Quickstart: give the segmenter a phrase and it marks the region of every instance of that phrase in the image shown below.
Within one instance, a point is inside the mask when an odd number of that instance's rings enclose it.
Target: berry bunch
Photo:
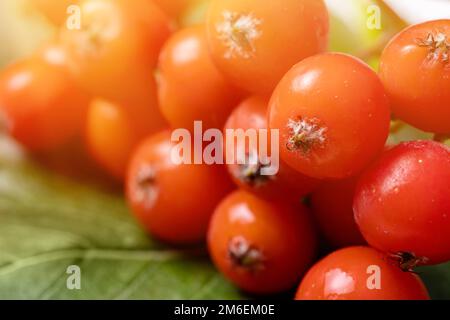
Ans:
[[[13,138],[34,154],[51,152],[81,137],[93,159],[107,172],[125,185],[127,200],[133,213],[150,234],[163,241],[178,246],[196,245],[206,241],[211,258],[221,272],[244,291],[255,294],[271,294],[289,290],[298,285],[296,299],[429,299],[428,293],[415,270],[417,266],[441,263],[450,260],[450,148],[441,142],[450,134],[450,20],[431,21],[407,28],[391,40],[382,54],[379,74],[363,61],[347,54],[326,52],[329,32],[329,14],[323,0],[210,0],[206,17],[199,25],[181,27],[180,17],[195,0],[76,0],[82,19],[79,28],[69,28],[64,24],[53,40],[33,55],[6,68],[0,75],[0,110],[5,127]],[[206,134],[200,142],[184,141],[183,158],[190,163],[175,161],[174,153],[180,151],[172,133],[180,129],[196,136],[195,121],[215,133],[261,130],[257,140],[278,147],[267,150],[271,156],[279,154],[279,167],[275,175],[264,175],[264,169],[269,165],[262,156],[261,144],[246,143],[239,151],[234,149],[235,136],[228,136],[221,142]],[[435,141],[413,141],[387,146],[392,118],[437,135]],[[35,1],[53,22],[61,23],[66,13],[44,1]],[[209,142],[219,143],[214,158],[225,160],[222,164],[197,161],[210,147]],[[315,264],[320,247],[338,249]],[[226,162],[229,151],[243,154],[242,161]]]

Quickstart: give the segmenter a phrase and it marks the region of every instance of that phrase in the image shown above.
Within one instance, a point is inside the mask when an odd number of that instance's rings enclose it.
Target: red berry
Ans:
[[[175,143],[171,142],[170,132],[165,131],[147,139],[138,149],[134,155],[129,169],[127,181],[127,199],[134,213],[147,230],[157,237],[165,241],[176,244],[191,244],[199,242],[205,239],[208,225],[212,212],[221,199],[232,189],[232,184],[224,169],[216,165],[175,164],[171,159],[171,151]]]
[[[132,100],[137,102],[153,100],[155,95],[153,72],[161,48],[171,33],[173,28],[171,21],[157,5],[148,0],[89,0],[80,2],[79,9],[82,22],[79,28],[61,28],[59,40],[68,53],[71,68],[84,88],[89,91],[92,95],[118,103],[128,103]],[[152,103],[148,108],[154,108]]]
[[[208,244],[210,253],[215,264],[227,277],[242,289],[251,293],[264,294],[275,293],[289,289],[296,284],[311,262],[315,255],[316,241],[314,231],[305,208],[299,206],[293,207],[282,203],[270,202],[260,199],[249,193],[242,191],[236,191],[224,199],[215,211],[211,222],[208,234]]]
[[[4,117],[9,133],[20,143],[30,150],[38,152],[46,152],[57,149],[66,144],[82,132],[83,123],[90,98],[79,86],[70,72],[67,63],[66,52],[56,45],[50,45],[33,57],[12,64],[3,71],[0,77],[0,114]]]
[[[206,24],[208,33],[208,40],[212,58],[221,71],[235,84],[250,92],[260,94],[270,94],[283,75],[296,63],[307,57],[325,51],[327,46],[329,23],[327,8],[323,0],[213,0],[209,7]]]
[[[365,247],[349,247],[332,253],[320,261],[310,269],[302,281],[296,295],[296,300],[428,300],[429,296],[425,286],[416,274],[403,272],[397,267],[391,264],[388,256],[371,248]]]
[[[233,179],[237,185],[247,190],[265,198],[272,199],[284,199],[298,202],[301,198],[309,193],[319,184],[318,180],[302,175],[281,161],[279,164],[279,172],[275,175],[262,175],[261,170],[264,166],[258,158],[257,164],[253,165],[250,161],[251,157],[259,158],[260,147],[250,150],[251,147],[247,141],[244,150],[235,149],[236,152],[246,153],[246,162],[242,164],[233,163],[228,165],[228,169]],[[251,129],[255,129],[256,135],[261,130],[267,129],[267,113],[268,99],[254,96],[243,101],[233,112],[229,118],[225,126],[225,130],[230,129],[236,130],[241,129],[245,131]],[[267,140],[270,141],[270,133],[269,131]],[[233,148],[228,147],[229,151],[231,152]],[[234,143],[237,144],[237,138]],[[271,150],[269,145],[267,149]]]
[[[450,149],[442,144],[430,141],[419,141],[403,143],[386,152],[377,163],[364,174],[356,191],[354,203],[355,219],[369,244],[396,257],[404,270],[410,270],[418,264],[433,264],[450,260]]]
[[[393,113],[399,118],[423,130],[445,134],[450,132],[450,19],[427,22],[410,27],[403,31],[390,42],[384,51],[381,58],[380,75],[392,104]]]
[[[233,108],[241,99],[242,93],[228,83],[213,63],[210,57],[207,44],[205,31],[202,26],[195,26],[178,31],[167,41],[160,55],[159,68],[159,85],[158,92],[161,112],[165,116],[172,128],[192,128],[194,121],[203,121],[203,128],[222,128]]]
[[[389,133],[390,115],[388,102],[381,82],[376,74],[362,61],[344,54],[328,53],[306,59],[295,66],[288,72],[279,84],[272,97],[269,108],[269,128],[280,130],[280,156],[286,163],[305,175],[317,178],[345,178],[356,174],[362,170],[382,151]]]
[[[353,201],[357,183],[359,180],[359,176],[337,181],[331,181],[324,183],[316,190],[311,194],[311,205],[313,214],[320,229],[328,244],[336,248],[344,247],[354,245],[364,245],[365,241],[354,220],[353,207]]]

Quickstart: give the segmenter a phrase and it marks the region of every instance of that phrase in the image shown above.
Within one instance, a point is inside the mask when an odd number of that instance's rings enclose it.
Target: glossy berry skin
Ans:
[[[80,4],[82,22],[81,29],[69,29],[65,27],[61,28],[60,40],[69,53],[72,68],[81,84],[90,92],[97,97],[121,103],[128,103],[131,97],[138,102],[141,96],[147,102],[150,98],[156,99],[156,93],[153,74],[161,47],[170,35],[172,30],[171,21],[156,4],[147,0],[83,0]],[[148,106],[154,108],[157,106]]]
[[[124,105],[110,102],[100,99],[94,99],[90,105],[87,117],[85,137],[87,145],[91,155],[101,167],[113,177],[120,181],[124,181],[125,179],[129,160],[136,146],[149,135],[158,132],[166,127],[166,123],[162,117],[152,114],[146,105],[141,106],[137,105]]]
[[[171,135],[169,131],[164,131],[150,137],[144,141],[133,155],[127,177],[127,197],[129,205],[137,218],[152,235],[166,242],[179,245],[187,245],[199,243],[205,239],[209,221],[215,207],[226,194],[232,190],[232,183],[223,168],[215,165],[175,164],[171,158],[171,152],[175,144],[171,140]]]
[[[450,133],[450,19],[427,22],[409,27],[396,36],[385,49],[381,57],[380,76],[391,101],[393,113],[399,118],[424,131],[446,134]]]
[[[359,176],[333,181],[326,181],[321,185],[312,193],[310,198],[311,202],[311,208],[316,222],[322,234],[329,245],[335,248],[340,248],[355,245],[364,245],[365,241],[354,219],[353,208],[353,200],[357,184],[359,180]]]
[[[48,152],[60,147],[81,133],[82,125],[88,105],[89,97],[79,86],[67,68],[65,52],[61,48],[51,45],[32,57],[15,63],[3,70],[0,79],[0,112],[5,120],[7,129],[13,138],[28,149],[35,152]]]
[[[259,158],[259,146],[251,150],[248,141],[242,149],[235,149],[236,152],[241,152],[246,154],[246,163],[242,164],[235,163],[227,164],[228,169],[235,183],[240,187],[261,197],[268,199],[282,199],[294,202],[300,201],[301,197],[304,197],[319,185],[320,181],[304,176],[281,161],[279,165],[279,170],[276,175],[266,176],[261,174],[261,169],[264,165],[260,162],[257,166],[250,164],[250,156],[253,155]],[[267,117],[268,99],[256,95],[246,99],[240,104],[235,109],[228,119],[224,131],[230,129],[235,130],[240,129],[244,130],[255,129],[259,135],[259,130],[267,129]],[[226,150],[233,151],[233,148],[228,146]],[[268,133],[268,142],[270,138],[270,133]],[[234,143],[237,144],[237,138]],[[270,144],[268,148],[270,151]]]
[[[269,107],[269,128],[280,130],[280,156],[286,163],[303,174],[317,178],[344,178],[352,176],[360,172],[382,151],[389,133],[390,113],[388,101],[381,82],[376,74],[365,63],[351,56],[337,53],[327,53],[306,59],[293,67],[280,82],[272,96]]]
[[[326,6],[322,0],[230,0],[226,1],[214,0],[210,5],[207,17],[208,38],[213,59],[222,72],[235,84],[253,93],[262,94],[270,94],[284,74],[295,64],[309,56],[325,51],[327,46],[329,22]]]
[[[299,206],[293,207],[280,202],[269,202],[244,191],[236,191],[223,200],[215,210],[208,232],[208,245],[210,254],[216,266],[223,274],[240,288],[248,292],[256,294],[267,294],[279,292],[289,289],[295,285],[315,257],[316,239],[306,208]]]
[[[161,111],[169,122],[172,128],[192,128],[194,121],[201,120],[204,128],[222,128],[233,108],[241,98],[242,94],[234,87],[228,83],[212,62],[208,49],[206,39],[206,34],[203,26],[196,26],[183,29],[172,36],[165,45],[161,53],[159,67],[159,99]]]
[[[412,269],[417,264],[436,264],[450,260],[450,149],[442,144],[430,141],[415,141],[401,144],[386,152],[377,163],[364,174],[356,191],[354,202],[354,208],[355,218],[363,235],[370,245],[381,250],[398,256],[401,267],[407,269]]]
[[[412,273],[403,272],[397,267],[392,265],[386,255],[374,249],[367,247],[349,247],[334,252],[324,258],[313,266],[302,280],[296,295],[296,300],[428,300],[429,296],[426,288],[418,276]],[[380,287],[371,276],[379,274]],[[373,267],[379,267],[378,271],[374,271]]]

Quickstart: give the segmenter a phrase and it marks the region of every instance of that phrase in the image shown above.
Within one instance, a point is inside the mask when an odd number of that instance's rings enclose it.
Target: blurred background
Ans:
[[[1,0],[0,5],[0,65],[3,65],[19,57],[29,54],[32,50],[55,32],[55,26],[50,23],[47,17],[39,11],[39,5],[35,5],[42,0]],[[362,34],[368,30],[365,26],[367,17],[366,12],[367,5],[375,2],[367,0],[326,0],[334,18],[334,30],[336,37],[338,30],[344,29],[348,33],[341,36],[355,43]],[[401,18],[406,22],[411,24],[430,20],[450,17],[450,11],[449,0],[385,0],[384,2]],[[188,25],[200,22],[204,15],[209,0],[190,0],[180,19],[181,25]],[[55,10],[59,9],[58,0],[52,0],[55,4]],[[391,16],[383,19],[389,26]],[[388,32],[387,26],[383,26],[383,32]],[[367,40],[362,42],[360,46],[365,44]]]

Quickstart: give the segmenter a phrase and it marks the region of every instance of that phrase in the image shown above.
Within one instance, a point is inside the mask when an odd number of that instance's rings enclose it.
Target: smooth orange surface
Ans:
[[[280,156],[286,163],[305,175],[317,178],[344,178],[357,174],[367,166],[383,149],[389,133],[390,115],[389,103],[382,85],[376,73],[371,70],[369,66],[356,58],[344,54],[334,53],[326,53],[306,59],[292,68],[281,81],[271,98],[269,110],[269,128],[280,129]],[[289,125],[290,120],[295,121],[303,120],[308,123],[316,123],[315,133],[322,132],[323,141],[314,145],[307,150],[289,150],[288,145],[293,132]]]
[[[389,262],[389,258],[385,255],[369,247],[349,247],[335,252],[329,255],[314,265],[308,272],[302,281],[296,295],[296,300],[429,300],[429,295],[424,285],[416,274],[401,271],[398,267]],[[367,284],[369,278],[374,272],[366,272],[370,266],[375,266],[380,268],[381,289],[369,289]]]
[[[348,179],[333,181],[326,181],[311,194],[311,207],[315,220],[328,244],[335,248],[340,248],[353,245],[362,245],[366,243],[354,219],[353,208],[353,201],[357,183],[358,183],[360,176],[356,176]]]
[[[184,11],[193,0],[150,0],[152,1],[158,5],[166,14],[173,18],[178,18]]]
[[[96,99],[91,104],[88,115],[86,127],[86,137],[90,152],[100,165],[116,178],[123,182],[125,177],[129,159],[137,145],[148,135],[156,132],[164,128],[166,124],[158,114],[152,114],[150,109],[145,106],[131,105],[120,105],[111,103],[104,100]]]
[[[66,143],[81,132],[88,104],[89,97],[78,85],[67,68],[65,52],[58,47],[51,45],[34,56],[11,65],[2,71],[0,79],[0,111],[5,119],[5,124],[11,135],[19,142],[32,151],[50,151]],[[49,51],[53,52],[54,60],[46,56]]]
[[[194,121],[201,120],[204,128],[222,128],[228,116],[238,102],[242,95],[237,89],[227,82],[223,76],[217,69],[211,60],[207,46],[205,30],[201,25],[184,29],[173,35],[164,46],[160,57],[159,72],[159,98],[161,110],[173,128],[192,128]]]
[[[216,165],[175,164],[171,158],[171,152],[175,144],[171,140],[171,135],[169,131],[165,131],[152,136],[144,141],[133,156],[129,169],[127,179],[127,199],[137,218],[152,235],[164,241],[175,244],[194,244],[199,243],[205,239],[209,221],[214,209],[219,202],[233,187],[231,182],[224,168]],[[153,172],[152,182],[142,183],[142,178],[146,172]]]
[[[73,71],[87,90],[93,94],[102,98],[121,102],[126,101],[132,96],[135,100],[142,96],[147,99],[145,95],[153,80],[153,75],[160,49],[171,32],[171,21],[155,4],[147,0],[136,0],[132,1],[120,0],[86,0],[81,3],[82,29],[69,30],[62,27],[60,38],[62,43],[68,50]]]
[[[296,284],[309,265],[313,260],[316,250],[316,240],[314,231],[306,209],[300,205],[294,207],[281,203],[266,201],[244,191],[236,191],[223,200],[215,210],[208,233],[208,245],[210,254],[215,264],[224,275],[243,290],[253,293],[263,294],[276,293],[289,289]],[[263,256],[262,267],[258,270],[249,270],[244,267],[234,265],[230,259],[229,252],[230,241],[237,237],[245,239],[251,246],[260,250]]]
[[[430,33],[435,37],[440,34],[446,37],[447,46],[450,46],[450,19],[427,22],[407,28],[393,39],[391,41],[384,51],[381,58],[380,73],[381,78],[391,101],[393,113],[400,119],[424,131],[446,134],[450,134],[450,59],[450,48],[447,48],[447,62],[443,62],[443,54],[436,58],[429,58],[429,48],[418,45],[419,41],[427,39]]]

